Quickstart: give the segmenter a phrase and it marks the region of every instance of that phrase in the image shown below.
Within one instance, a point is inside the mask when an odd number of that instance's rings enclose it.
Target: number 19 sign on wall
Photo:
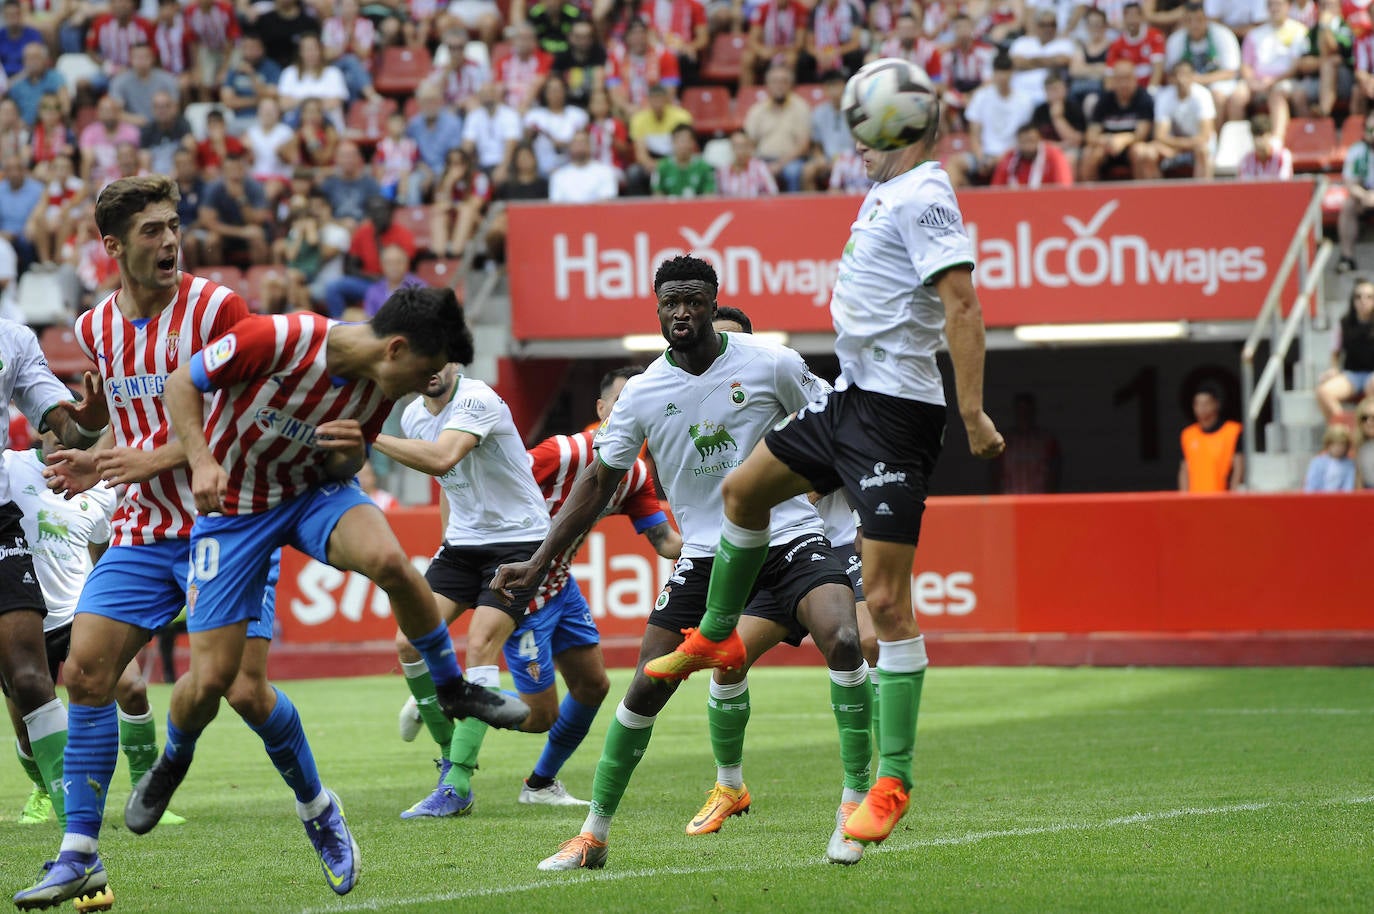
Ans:
[[[973,191],[959,197],[978,262],[975,276],[990,327],[1033,323],[1253,319],[1313,191],[1311,183],[1179,183],[1111,184],[1062,189]],[[512,205],[508,245],[519,268],[510,270],[514,335],[521,340],[620,337],[626,333],[654,332],[652,276],[659,262],[686,252],[710,259],[721,278],[720,301],[747,309],[757,327],[792,332],[829,332],[828,303],[840,253],[862,198],[855,196],[784,196],[757,200],[626,201],[590,206]]]

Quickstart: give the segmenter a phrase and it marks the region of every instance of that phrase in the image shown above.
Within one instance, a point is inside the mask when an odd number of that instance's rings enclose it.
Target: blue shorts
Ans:
[[[1347,381],[1351,384],[1355,391],[1355,399],[1361,399],[1365,396],[1364,391],[1370,380],[1374,376],[1374,372],[1345,370],[1343,374]]]
[[[76,612],[96,614],[151,631],[159,629],[174,619],[186,604],[191,542],[184,539],[171,539],[144,545],[119,546],[108,549],[88,576],[80,595]],[[271,640],[274,634],[275,588],[280,575],[280,554],[279,550],[272,555],[254,615],[250,616],[248,637]]]
[[[229,516],[197,516],[190,541],[191,559],[187,622],[189,632],[204,631],[255,619],[260,613],[260,601],[255,598],[280,569],[271,559],[287,544],[327,565],[328,540],[342,515],[358,505],[375,505],[355,482],[325,484],[261,513]]]
[[[570,648],[599,644],[600,639],[590,609],[574,579],[570,577],[564,588],[542,608],[527,615],[504,644],[504,655],[518,692],[528,695],[545,691],[554,685],[554,658]]]

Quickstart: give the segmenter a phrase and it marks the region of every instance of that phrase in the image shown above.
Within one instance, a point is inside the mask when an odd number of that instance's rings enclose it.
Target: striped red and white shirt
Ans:
[[[188,71],[194,56],[194,35],[183,16],[179,16],[170,23],[160,21],[155,25],[154,44],[162,68],[175,75]]]
[[[326,452],[316,447],[316,427],[337,419],[357,419],[368,442],[375,439],[393,404],[378,385],[365,379],[345,380],[331,377],[326,362],[326,337],[336,322],[312,313],[249,317],[223,336],[213,341],[191,362],[192,378],[203,392],[215,391],[205,425],[209,450],[230,475],[223,503],[225,515],[258,514],[329,481],[324,472]]]
[[[578,475],[595,461],[594,431],[586,431],[573,435],[560,435],[547,438],[529,451],[532,472],[544,496],[550,517],[555,517],[562,508]],[[623,514],[630,518],[637,533],[642,533],[667,519],[657,497],[650,472],[644,460],[638,458],[615,490],[600,517]],[[585,533],[556,558],[543,585],[531,601],[531,611],[540,609],[567,585],[572,561],[585,538]]]
[[[351,23],[347,23],[340,17],[332,17],[324,21],[321,32],[321,42],[325,50],[339,54],[352,53],[365,63],[369,61],[375,42],[375,27],[369,19],[358,15]]]
[[[1279,145],[1276,141],[1271,148],[1270,156],[1261,161],[1254,150],[1246,152],[1238,164],[1237,179],[1242,180],[1287,180],[1293,178],[1293,169],[1291,152]]]
[[[813,34],[814,45],[817,49],[832,50],[845,44],[852,38],[855,31],[862,29],[864,18],[863,10],[856,0],[837,0],[832,4],[822,1],[813,10],[809,27]]]
[[[239,24],[232,5],[224,0],[210,0],[209,4],[197,3],[187,6],[183,15],[188,26],[200,46],[212,52],[225,52],[231,49],[241,34]]]
[[[717,191],[721,196],[735,198],[747,198],[776,195],[778,191],[777,183],[769,168],[761,159],[755,157],[750,159],[746,167],[742,169],[733,164],[716,170]]]
[[[132,17],[122,25],[112,13],[104,13],[95,19],[87,34],[87,49],[101,60],[107,72],[118,73],[129,66],[132,46],[142,44],[154,43],[154,26],[148,21],[138,16]]]
[[[250,312],[238,293],[208,280],[183,272],[174,302],[158,316],[146,321],[129,321],[118,308],[118,290],[76,320],[75,331],[80,348],[97,366],[108,401],[115,446],[150,450],[168,443],[172,433],[162,399],[167,376],[209,341],[225,333]],[[195,513],[189,470],[183,467],[160,474],[145,483],[131,485],[113,520],[113,545],[143,545],[168,539],[189,537]]]
[[[533,104],[535,90],[552,68],[552,57],[541,49],[537,49],[527,58],[522,58],[512,51],[495,62],[495,79],[504,85],[506,90],[505,99],[506,104],[518,110],[523,109],[527,102]]]

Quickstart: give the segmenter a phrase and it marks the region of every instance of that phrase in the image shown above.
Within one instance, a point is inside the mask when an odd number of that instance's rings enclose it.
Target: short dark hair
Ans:
[[[837,82],[846,82],[846,77],[844,73],[837,69],[831,69],[822,75],[820,80],[822,84]]]
[[[1250,129],[1252,136],[1261,136],[1271,133],[1273,129],[1272,125],[1272,121],[1269,115],[1261,113],[1253,116],[1250,120]]]
[[[1039,134],[1039,129],[1034,122],[1027,121],[1019,126],[1016,131],[1016,135],[1019,136],[1024,133],[1030,132]]]
[[[1188,0],[1183,7],[1184,13],[1190,13],[1205,12],[1205,6],[1202,0]]]
[[[681,133],[686,133],[690,135],[695,139],[695,129],[689,124],[680,124],[673,128],[670,135],[674,138]]]
[[[643,373],[644,369],[640,366],[630,365],[614,369],[605,373],[601,379],[598,389],[599,396],[604,399],[607,390],[613,385],[615,381],[621,379],[628,380]]]
[[[404,284],[390,296],[370,321],[372,332],[379,338],[396,335],[403,336],[414,351],[423,356],[444,355],[447,361],[467,365],[474,359],[473,338],[453,289]]]
[[[1141,3],[1131,0],[1132,1],[1123,5],[1122,10],[1123,13],[1128,10],[1134,8],[1143,14],[1143,8]]]
[[[714,267],[708,261],[688,255],[681,255],[665,261],[658,267],[654,279],[654,289],[656,293],[665,282],[697,280],[706,283],[714,291],[719,288],[719,281]]]
[[[752,323],[749,317],[742,309],[732,306],[718,306],[716,311],[715,320],[726,320],[734,322],[740,325],[744,333],[753,334]]]
[[[1217,401],[1219,407],[1225,407],[1227,399],[1225,392],[1220,383],[1214,380],[1206,380],[1199,384],[1194,394],[1205,394]]]
[[[102,236],[113,236],[123,242],[134,217],[149,205],[157,203],[169,203],[175,206],[180,200],[179,188],[173,179],[164,175],[150,175],[117,179],[105,187],[97,197],[94,214],[96,224]]]
[[[1010,72],[1014,69],[1014,65],[1011,56],[1003,50],[994,57],[993,64],[993,70]]]
[[[1094,17],[1095,16],[1101,19],[1104,23],[1108,21],[1108,17],[1105,11],[1095,6],[1093,7],[1089,7],[1084,16],[1085,19]]]

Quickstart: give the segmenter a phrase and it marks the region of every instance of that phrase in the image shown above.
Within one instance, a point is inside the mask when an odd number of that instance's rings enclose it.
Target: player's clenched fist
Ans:
[[[974,456],[983,459],[992,459],[1001,455],[1005,449],[1005,440],[989,416],[984,412],[980,412],[974,420],[966,426],[971,452]]]

